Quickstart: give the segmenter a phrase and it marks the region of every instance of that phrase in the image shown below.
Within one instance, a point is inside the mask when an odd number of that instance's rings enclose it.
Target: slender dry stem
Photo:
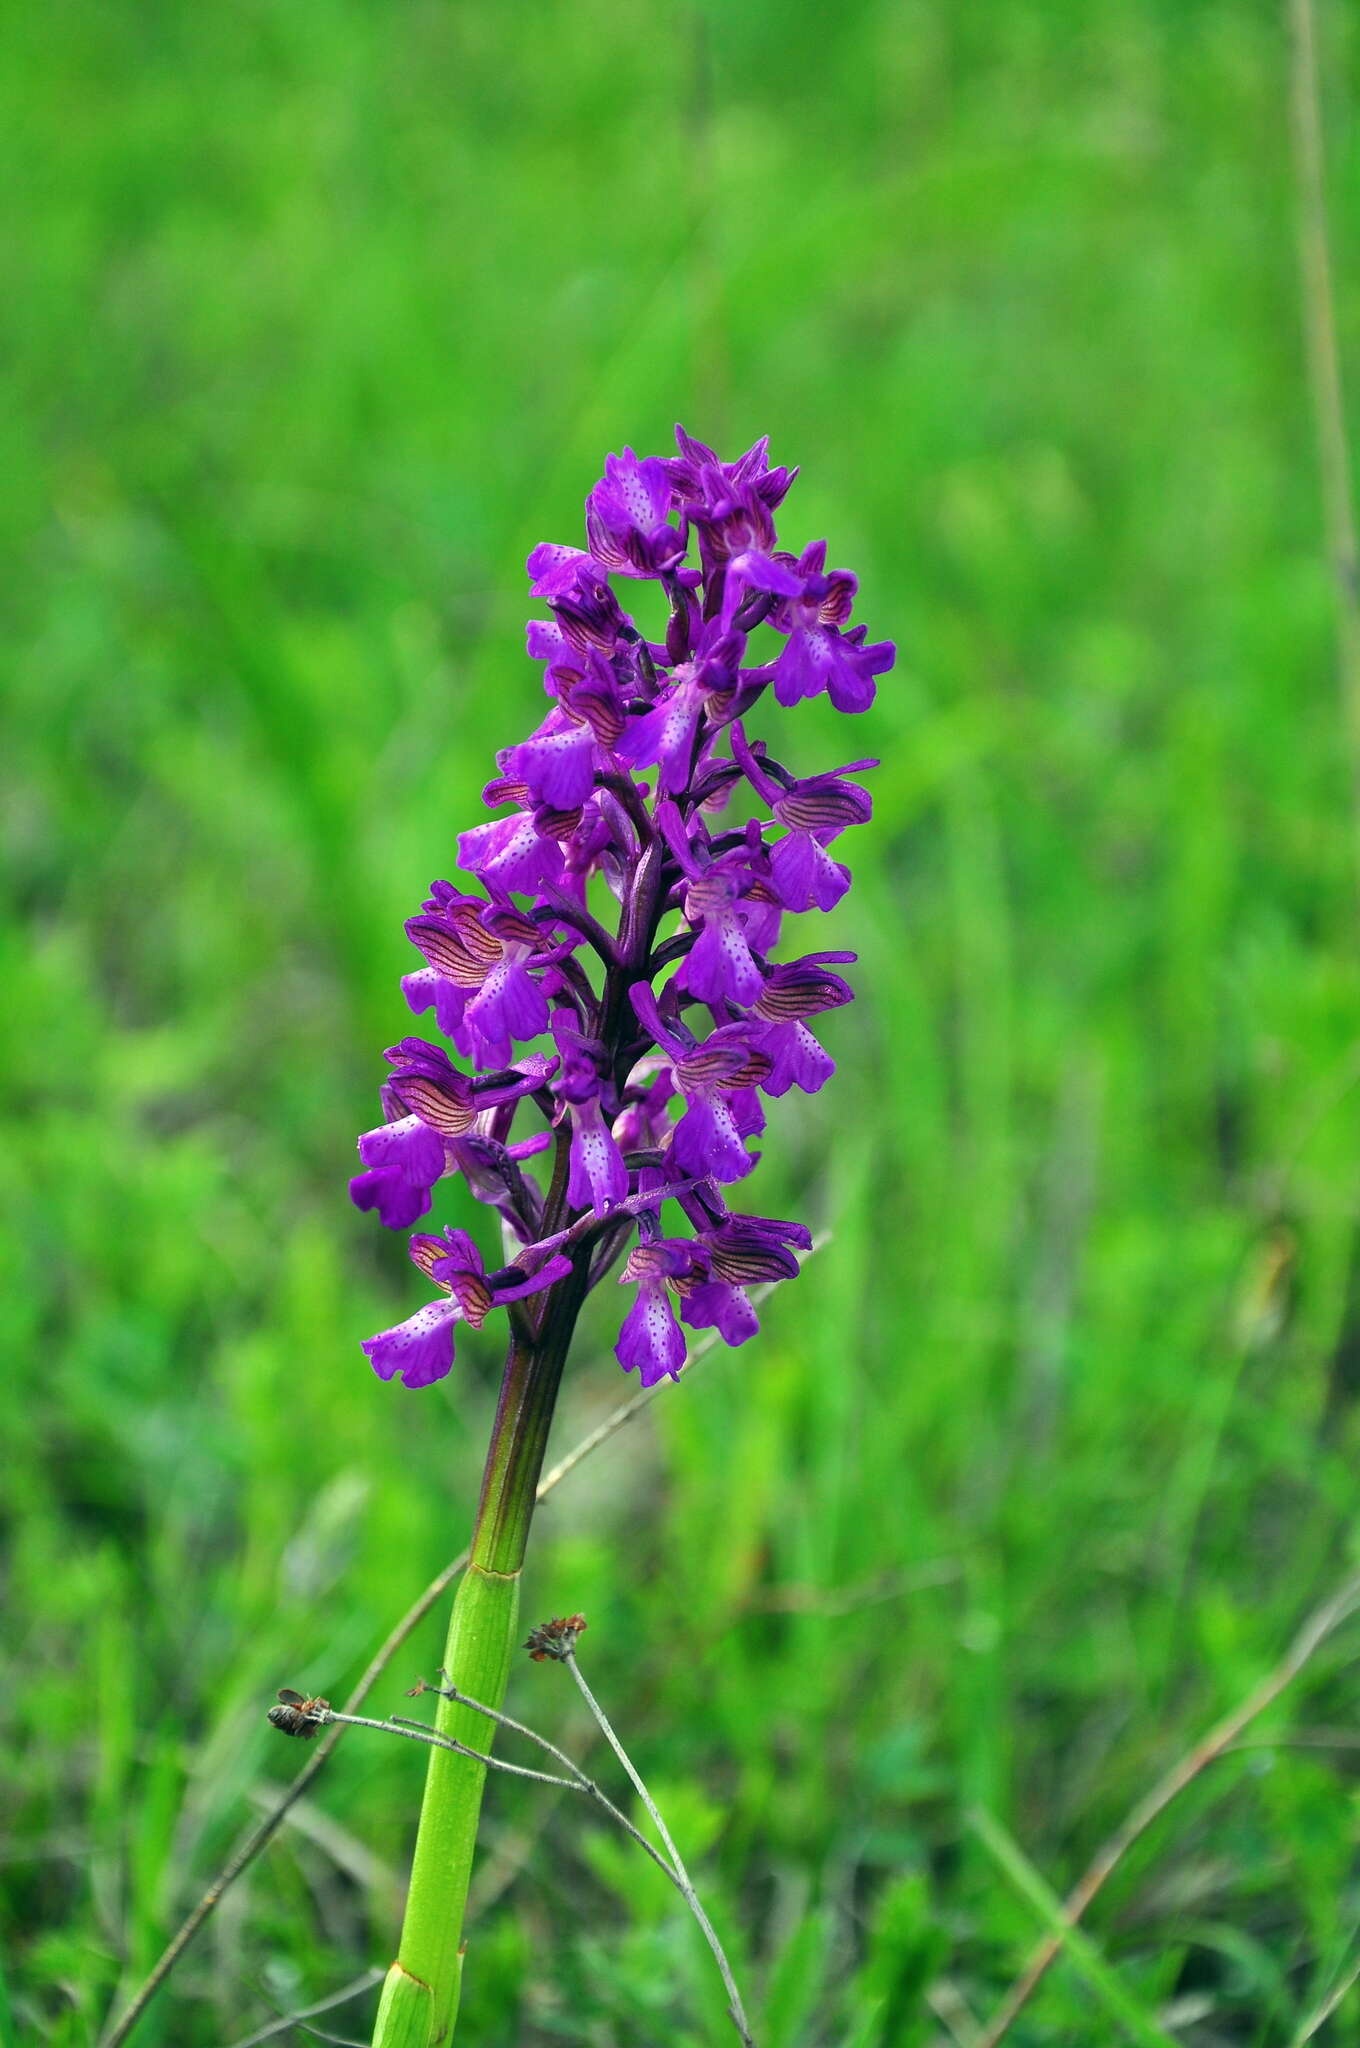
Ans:
[[[381,1982],[384,1972],[381,1968],[369,1970],[339,1990],[304,2008],[278,2018],[234,2044],[232,2048],[254,2048],[315,2016],[331,2010],[361,1995]]]
[[[755,2048],[744,2009],[727,1957],[698,1896],[664,1820],[641,1778],[581,1672],[574,1651],[569,1649],[559,1660],[566,1663],[588,1707],[624,1769],[659,1833],[670,1858],[677,1883],[711,1950],[728,1994],[730,2016],[746,2048]]]
[[[467,1756],[486,1767],[516,1777],[559,1788],[574,1790],[582,1789],[577,1778],[565,1778],[514,1764],[478,1750],[425,1724],[398,1717],[380,1719],[330,1710],[319,1718],[324,1726],[333,1722],[351,1726],[359,1726],[396,1735]]]
[[[1075,1927],[1122,1859],[1174,1799],[1234,1744],[1245,1728],[1267,1709],[1296,1678],[1328,1637],[1360,1607],[1360,1573],[1355,1573],[1306,1619],[1283,1658],[1250,1693],[1170,1768],[1103,1845],[1064,1902],[1062,1912],[1063,1931]],[[1024,1969],[974,2043],[974,2048],[994,2048],[1002,2040],[1063,1948],[1063,1932],[1053,1932],[1038,1942]]]
[[[585,1792],[644,1850],[677,1888],[684,1891],[675,1869],[607,1796],[599,1785],[572,1759],[548,1739],[521,1722],[472,1698],[450,1683],[439,1687],[424,1687],[427,1691],[438,1692],[512,1732],[527,1738],[564,1765],[573,1776],[568,1788]],[[391,1717],[398,1725],[402,1725],[402,1717]]]

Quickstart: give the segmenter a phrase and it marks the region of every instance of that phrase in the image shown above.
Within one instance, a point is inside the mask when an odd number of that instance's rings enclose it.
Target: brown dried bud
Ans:
[[[579,1613],[571,1616],[555,1618],[534,1627],[523,1645],[534,1662],[549,1659],[563,1661],[573,1652],[579,1636],[587,1627],[586,1617]]]

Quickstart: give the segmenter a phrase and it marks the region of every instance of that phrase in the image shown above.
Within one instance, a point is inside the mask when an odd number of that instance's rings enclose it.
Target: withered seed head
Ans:
[[[537,1625],[531,1631],[523,1646],[529,1653],[533,1662],[548,1659],[563,1661],[573,1652],[578,1638],[588,1625],[585,1616],[578,1613],[567,1617],[558,1617]]]

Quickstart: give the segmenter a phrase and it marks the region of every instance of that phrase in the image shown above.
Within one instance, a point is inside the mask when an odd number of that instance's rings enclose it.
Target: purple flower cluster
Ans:
[[[499,1214],[508,1264],[489,1272],[467,1232],[416,1233],[410,1251],[441,1297],[363,1346],[379,1376],[426,1386],[451,1369],[454,1325],[546,1291],[574,1272],[592,1286],[627,1252],[619,1283],[631,1290],[616,1355],[648,1385],[684,1364],[684,1324],[741,1344],[758,1328],[747,1286],[796,1275],[804,1226],[729,1210],[725,1193],[752,1170],[767,1097],[820,1089],[834,1069],[809,1021],[851,1000],[836,951],[773,962],[784,914],[833,909],[851,880],[832,843],[871,816],[871,797],[853,777],[873,761],[798,777],[747,734],[747,719],[767,688],[784,707],[824,691],[839,711],[865,711],[895,650],[849,624],[857,579],[826,567],[824,542],[795,555],[779,548],[773,519],[797,472],[769,465],[765,439],[730,464],[677,428],[677,457],[612,456],[586,502],[586,549],[542,544],[528,558],[532,592],[549,615],[528,624],[529,657],[542,665],[549,710],[533,734],[502,752],[484,800],[498,815],[459,837],[459,867],[479,885],[468,892],[440,880],[405,930],[425,964],[402,981],[412,1012],[428,1012],[462,1062],[420,1037],[390,1048],[381,1126],[361,1137],[353,1201],[398,1230],[427,1214],[436,1181],[454,1173]],[[619,603],[614,578],[658,581],[670,605],[663,644],[651,644]],[[750,666],[747,642],[759,626],[778,636],[771,661]],[[548,1316],[551,1299],[510,1313],[532,1332]],[[520,1108],[536,1113],[537,1130],[513,1135]],[[546,1188],[527,1163],[551,1152]],[[662,1230],[668,1201],[686,1228]]]

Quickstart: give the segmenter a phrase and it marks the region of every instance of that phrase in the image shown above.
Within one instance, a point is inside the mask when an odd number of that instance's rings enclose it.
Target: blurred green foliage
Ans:
[[[537,717],[521,559],[539,538],[570,539],[607,448],[662,448],[676,415],[731,454],[763,430],[804,470],[784,526],[861,572],[863,618],[903,650],[874,711],[850,728],[817,704],[788,727],[795,767],[878,754],[877,809],[831,943],[858,947],[860,1002],[830,1025],[838,1082],[774,1119],[761,1203],[835,1232],[747,1352],[716,1355],[565,1485],[538,1525],[525,1613],[587,1610],[589,1666],[731,1935],[765,2048],[967,2042],[1041,1925],[967,1822],[979,1804],[1058,1892],[1153,1776],[1259,1677],[1353,1552],[1360,1375],[1360,964],[1347,792],[1297,299],[1281,18],[1257,0],[855,0],[645,8],[634,0],[318,0],[54,5],[8,14],[0,109],[7,287],[0,423],[5,688],[3,1333],[5,2038],[88,2044],[296,1758],[263,1724],[276,1684],[342,1691],[394,1617],[465,1536],[498,1366],[489,1331],[444,1387],[415,1397],[375,1382],[357,1341],[422,1298],[402,1251],[345,1203],[354,1131],[375,1118],[380,1048],[404,1029],[401,920],[450,860],[494,753]],[[1339,1729],[1330,1747],[1256,1748],[1208,1774],[1122,1866],[1087,1927],[1127,2006],[1189,2045],[1284,2043],[1352,1962],[1358,1925],[1354,1635],[1327,1652],[1266,1726]],[[588,1817],[502,1783],[492,1788],[464,2008],[468,2043],[695,2044],[724,2038],[717,1980],[677,1902]],[[221,1909],[137,2034],[146,2047],[228,2043],[390,1954],[423,1761],[412,1746],[351,1737],[291,1825]],[[1360,366],[1355,16],[1322,7],[1343,349]],[[1016,2048],[1121,2039],[1088,1974],[1059,1965],[1014,2032]],[[562,1449],[620,1393],[602,1310],[584,1334],[556,1439]],[[560,1673],[525,1667],[511,1709],[584,1742]],[[375,1705],[436,1662],[443,1620],[427,1625]],[[1325,2038],[1360,2041],[1355,1997]]]

